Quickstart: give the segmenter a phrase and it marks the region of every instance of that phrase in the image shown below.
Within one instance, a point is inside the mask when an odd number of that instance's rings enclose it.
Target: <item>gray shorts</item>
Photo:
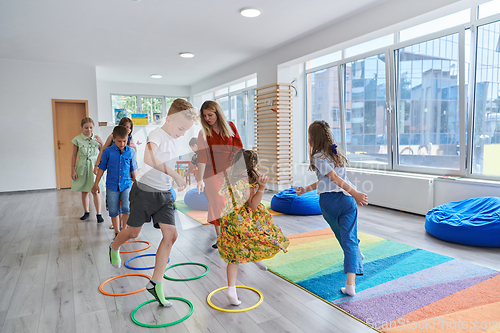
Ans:
[[[141,227],[144,223],[149,222],[153,219],[154,224],[162,223],[164,224],[175,225],[175,214],[174,201],[171,196],[171,191],[162,192],[141,183],[135,182],[130,192],[130,215],[127,224],[132,227]]]

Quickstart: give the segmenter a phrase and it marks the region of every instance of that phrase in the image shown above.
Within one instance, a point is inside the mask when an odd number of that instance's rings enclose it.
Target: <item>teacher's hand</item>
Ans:
[[[205,185],[203,180],[199,180],[197,183],[197,186],[198,194],[201,194],[203,192]]]

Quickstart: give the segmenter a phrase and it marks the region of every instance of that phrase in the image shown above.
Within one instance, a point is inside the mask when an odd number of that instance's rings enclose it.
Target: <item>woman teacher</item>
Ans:
[[[203,127],[198,136],[198,170],[197,185],[198,193],[205,191],[209,204],[207,222],[215,226],[216,234],[218,236],[220,232],[220,219],[224,206],[226,198],[218,194],[225,179],[225,171],[230,167],[234,154],[244,147],[234,123],[227,121],[219,104],[213,101],[205,101],[200,108],[200,115],[202,127]],[[217,242],[212,247],[217,249]]]

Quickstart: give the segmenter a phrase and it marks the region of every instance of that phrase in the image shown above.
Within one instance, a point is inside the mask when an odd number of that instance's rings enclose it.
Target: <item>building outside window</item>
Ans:
[[[454,34],[401,48],[396,51],[398,72],[397,77],[397,143],[399,155],[399,165],[453,169],[460,170],[459,145],[460,134],[459,105],[458,34]]]
[[[350,62],[345,65],[345,71],[346,75],[345,84],[345,93],[352,98],[348,101],[346,98],[345,106],[346,112],[350,114],[350,118],[345,121],[346,130],[350,128],[350,138],[346,140],[346,152],[350,161],[377,164],[384,163],[388,163],[387,146],[387,135],[386,96],[385,53],[369,57]]]
[[[473,174],[500,176],[500,22],[495,22],[478,27],[477,32],[477,38],[476,75],[474,113],[473,121],[472,170]]]
[[[111,100],[114,123],[117,125],[122,117],[128,117],[133,119],[135,115],[146,115],[148,125],[161,125],[173,101],[178,98],[188,99],[184,97],[149,96],[139,95],[121,95],[111,94]]]

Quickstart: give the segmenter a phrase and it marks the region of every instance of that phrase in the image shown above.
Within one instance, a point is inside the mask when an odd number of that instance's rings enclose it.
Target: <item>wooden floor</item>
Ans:
[[[211,248],[215,239],[213,226],[204,226],[180,213],[177,222],[179,237],[171,254],[171,263],[190,262],[206,263],[211,270],[207,276],[197,280],[182,282],[164,281],[167,296],[180,296],[192,302],[195,310],[191,317],[179,324],[166,328],[143,328],[133,323],[129,316],[135,307],[152,297],[145,291],[132,295],[119,297],[105,296],[97,289],[103,281],[120,274],[135,273],[152,274],[152,270],[138,271],[125,268],[116,269],[109,264],[108,247],[113,235],[107,215],[104,223],[97,224],[92,209],[90,221],[79,221],[82,211],[79,193],[72,193],[68,189],[0,194],[0,329],[1,333],[20,332],[102,332],[124,333],[129,332],[252,332],[375,332],[368,327],[308,293],[269,272],[260,271],[254,264],[240,265],[238,284],[255,287],[264,294],[265,300],[258,308],[244,313],[223,313],[209,307],[205,298],[210,292],[226,284],[225,265],[217,251]],[[364,232],[477,264],[500,270],[500,248],[478,248],[443,242],[425,233],[423,216],[413,215],[372,206],[359,208],[359,231]],[[153,303],[144,306],[137,313],[137,319],[150,323],[163,323],[175,320],[185,315],[189,309],[185,303],[175,300],[173,308],[160,308]],[[275,217],[275,221],[287,235],[328,227],[321,216],[303,217],[282,215]],[[105,286],[105,291],[124,292],[143,288],[147,282],[146,278],[133,276],[112,281]],[[162,234],[147,223],[138,239],[151,241],[152,246],[148,250],[136,253],[122,254],[122,261],[140,254],[154,253]],[[198,266],[180,266],[166,272],[173,277],[196,276],[205,270]],[[239,294],[245,308],[258,301],[257,294],[243,289]],[[135,259],[129,264],[144,267],[153,265],[153,256]],[[226,306],[227,300],[219,293],[212,298],[215,305]],[[121,250],[139,249],[142,244],[126,244]],[[345,281],[339,281],[331,288],[340,288]],[[266,193],[266,198],[270,200],[271,194]]]

